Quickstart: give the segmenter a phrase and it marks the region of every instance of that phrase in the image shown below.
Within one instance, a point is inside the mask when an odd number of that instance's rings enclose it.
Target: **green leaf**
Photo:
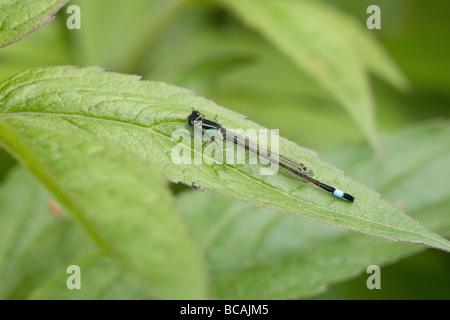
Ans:
[[[404,79],[387,56],[371,38],[359,30],[357,25],[351,18],[324,4],[310,1],[256,1],[222,0],[222,2],[232,10],[248,24],[257,30],[271,42],[301,69],[313,78],[344,107],[371,143],[377,150],[381,150],[381,146],[377,140],[374,110],[374,102],[368,79],[366,68],[370,67],[374,71],[402,87],[405,83]],[[377,58],[377,62],[373,63],[371,58]],[[371,54],[366,59],[367,53]]]
[[[69,1],[67,0],[27,0],[23,1],[9,0],[2,0],[0,3],[0,47],[3,47],[19,40],[35,30],[52,21],[55,13]]]
[[[410,244],[396,243],[373,237],[369,237],[291,216],[273,215],[267,210],[220,197],[208,192],[188,192],[179,197],[179,207],[185,214],[193,234],[206,259],[211,276],[213,297],[223,299],[289,299],[313,296],[335,282],[347,280],[364,272],[368,266],[375,264],[380,266],[392,263],[417,252],[425,248]],[[450,147],[448,139],[450,128],[447,124],[427,123],[405,129],[382,139],[388,150],[382,159],[377,158],[368,145],[355,148],[336,148],[333,156],[343,164],[355,165],[356,174],[364,181],[371,181],[385,193],[385,197],[402,202],[411,214],[442,234],[450,234],[450,221],[448,214],[450,207],[450,190],[439,176],[449,176]]]
[[[9,174],[0,191],[0,201],[2,208],[0,215],[0,298],[5,299],[78,299],[143,298],[151,296],[152,290],[139,282],[137,277],[131,272],[103,253],[91,240],[75,221],[66,215],[45,189],[29,171],[22,167],[15,167]],[[81,290],[69,290],[66,285],[66,281],[71,274],[67,274],[67,268],[70,264],[80,266],[81,274]]]
[[[261,176],[254,165],[226,165],[226,171],[220,163],[207,164],[214,159],[205,154],[201,164],[175,164],[171,156],[174,147],[179,146],[178,137],[171,137],[175,129],[187,129],[186,118],[194,106],[212,119],[216,114],[225,128],[258,129],[262,127],[247,120],[242,116],[226,109],[187,90],[160,82],[138,81],[138,77],[103,72],[98,68],[53,67],[30,69],[0,84],[1,117],[17,130],[37,138],[52,136],[55,130],[71,137],[74,127],[113,141],[163,170],[172,181],[179,181],[189,185],[193,182],[224,195],[284,212],[296,214],[333,225],[389,239],[423,244],[445,250],[450,248],[448,241],[433,233],[393,205],[383,200],[377,192],[351,179],[342,171],[324,161],[317,153],[280,138],[280,152],[306,164],[315,172],[317,179],[356,196],[355,204],[349,203],[336,198],[313,185],[302,183],[281,175]],[[62,140],[53,142],[52,148],[56,150],[67,143]],[[31,124],[39,126],[39,132],[30,133],[35,127],[28,128]],[[194,150],[185,146],[187,152],[192,155]],[[8,142],[10,148],[16,144]]]
[[[165,33],[167,27],[174,19],[187,2],[186,0],[151,1],[145,0],[134,0],[132,4],[122,1],[117,1],[112,5],[110,0],[77,0],[76,4],[82,8],[82,27],[73,35],[78,45],[71,47],[73,57],[76,61],[71,63],[82,65],[101,65],[118,71],[131,73],[141,69],[140,65],[147,59],[146,55],[155,48],[155,44]],[[101,22],[97,17],[102,16]]]
[[[206,289],[204,273],[197,251],[188,235],[184,225],[174,208],[173,201],[158,171],[152,168],[146,163],[113,144],[78,128],[62,117],[33,117],[24,117],[0,118],[0,135],[2,144],[17,158],[34,173],[74,219],[81,225],[86,233],[101,251],[134,276],[148,288],[153,298],[204,298]],[[179,272],[182,264],[184,272]]]
[[[14,166],[16,162],[14,158],[4,150],[0,148],[0,182],[3,181],[4,177],[11,168],[14,167]]]
[[[219,55],[202,60],[201,62],[178,72],[168,80],[171,83],[198,91],[199,92],[207,92],[211,85],[218,75],[222,75],[229,70],[248,63],[252,61],[252,57],[248,55],[241,55],[230,53],[223,55]]]
[[[446,202],[450,191],[447,187],[447,181],[441,178],[450,174],[448,163],[450,159],[450,142],[448,138],[450,131],[447,121],[429,121],[424,123],[413,125],[397,132],[391,136],[383,137],[382,141],[387,153],[381,157],[377,157],[367,145],[351,148],[347,146],[329,152],[331,157],[337,164],[351,167],[351,174],[360,180],[375,187],[384,194],[383,198],[398,204],[409,212],[411,210],[420,214],[421,219],[427,215],[426,208]],[[444,222],[440,221],[433,226],[437,227]]]
[[[359,57],[361,58],[368,69],[372,72],[398,89],[404,91],[410,88],[410,83],[406,77],[386,51],[368,32],[350,20],[348,26],[348,34],[353,37],[358,49],[360,53]]]
[[[290,215],[272,214],[267,210],[207,193],[194,192],[184,194],[179,200],[179,204],[185,213],[193,234],[206,259],[211,280],[213,299],[296,299],[312,296],[324,290],[329,284],[356,276],[369,265],[382,263],[412,247],[418,247],[411,244],[390,242],[384,239],[379,239],[332,227]]]

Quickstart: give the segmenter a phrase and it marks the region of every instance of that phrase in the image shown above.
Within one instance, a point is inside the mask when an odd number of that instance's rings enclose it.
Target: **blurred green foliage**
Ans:
[[[161,80],[190,89],[229,108],[245,114],[252,120],[270,128],[279,128],[281,135],[332,158],[341,144],[353,146],[364,143],[366,138],[358,126],[334,98],[324,92],[322,87],[259,32],[246,24],[221,1],[153,0],[116,1],[108,0],[75,0],[69,2],[81,7],[81,30],[67,30],[65,6],[57,15],[54,21],[10,46],[0,49],[0,80],[4,79],[29,67],[72,64],[82,66],[97,65],[116,72],[141,74],[145,79]],[[370,86],[374,99],[376,124],[379,135],[390,135],[394,132],[436,118],[447,119],[450,114],[450,48],[448,44],[450,29],[448,18],[450,3],[443,1],[425,2],[417,0],[377,1],[324,0],[323,3],[350,15],[364,28],[367,17],[366,8],[374,3],[381,7],[381,29],[369,31],[393,59],[410,83],[409,90],[400,91],[375,75],[369,74]],[[445,253],[428,250],[383,269],[383,290],[369,292],[365,286],[365,275],[343,284],[333,285],[330,290],[318,298],[427,298],[448,299],[450,259]],[[0,175],[1,179],[13,165],[14,161],[2,151],[0,155]],[[449,206],[443,205],[441,210],[448,212]]]

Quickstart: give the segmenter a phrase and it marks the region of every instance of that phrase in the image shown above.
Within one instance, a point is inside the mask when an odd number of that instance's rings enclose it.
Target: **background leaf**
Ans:
[[[21,299],[25,298],[40,299],[88,299],[129,298],[144,298],[149,296],[154,292],[139,281],[138,277],[102,252],[86,234],[51,196],[32,174],[24,168],[17,167],[10,172],[0,191],[0,199],[2,206],[0,217],[2,229],[0,251],[1,258],[0,271],[0,298],[5,299]],[[81,272],[81,290],[67,290],[66,281],[70,274],[66,273],[67,267],[74,264],[79,265]]]
[[[69,0],[28,0],[24,1],[6,0],[2,0],[0,3],[0,48],[19,40],[35,30],[52,21],[54,15],[60,8],[66,4]]]

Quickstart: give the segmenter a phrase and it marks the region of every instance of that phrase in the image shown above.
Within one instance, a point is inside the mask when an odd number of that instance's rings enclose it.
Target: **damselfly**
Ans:
[[[188,125],[201,133],[206,140],[202,147],[212,142],[217,142],[216,139],[226,140],[246,149],[248,151],[254,153],[258,156],[277,164],[282,170],[286,174],[304,182],[310,182],[323,189],[329,192],[335,196],[350,202],[354,202],[355,197],[338,189],[321,182],[313,178],[313,171],[308,167],[303,164],[273,152],[269,149],[263,147],[236,133],[226,129],[220,123],[205,118],[203,114],[196,110],[193,110],[191,114],[187,117]]]

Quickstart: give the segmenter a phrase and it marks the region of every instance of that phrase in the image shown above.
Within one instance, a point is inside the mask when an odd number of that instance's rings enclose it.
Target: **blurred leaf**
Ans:
[[[179,206],[186,215],[193,234],[204,254],[211,274],[213,297],[223,299],[290,299],[311,296],[323,290],[330,284],[358,276],[370,265],[386,265],[418,252],[424,248],[410,244],[395,243],[373,237],[369,237],[291,216],[273,215],[265,209],[259,209],[247,204],[222,198],[210,193],[188,192],[179,197]],[[450,190],[438,175],[446,176],[450,174],[447,164],[450,159],[448,135],[450,130],[449,126],[435,123],[426,123],[400,131],[382,140],[388,148],[384,157],[378,160],[369,146],[350,149],[336,148],[334,155],[344,164],[350,165],[357,164],[357,172],[364,182],[372,181],[376,187],[386,191],[386,198],[403,200],[412,215],[433,228],[437,233],[450,234],[450,221],[448,214],[450,207]],[[412,169],[420,162],[428,177],[420,170]],[[379,164],[375,171],[374,162]],[[432,156],[439,153],[439,157]]]
[[[54,21],[38,31],[30,34],[26,37],[12,45],[4,47],[0,51],[0,79],[3,80],[19,72],[31,67],[40,66],[63,65],[71,63],[70,59],[68,42],[66,37],[69,33],[66,27],[61,27],[61,23],[65,24],[64,15],[64,9],[56,14]]]
[[[448,106],[450,87],[450,66],[447,62],[450,54],[450,48],[445,40],[450,32],[450,25],[448,21],[448,14],[450,10],[450,3],[446,1],[437,1],[428,3],[418,0],[400,1],[378,0],[378,4],[383,11],[382,26],[378,33],[381,40],[411,81],[415,91],[427,95],[427,99],[445,98]],[[445,112],[448,108],[443,107],[441,111]]]
[[[348,34],[355,38],[354,40],[360,53],[360,57],[364,62],[367,68],[382,79],[386,81],[400,90],[405,91],[410,88],[410,84],[403,73],[381,45],[381,44],[376,41],[373,36],[363,29],[353,21],[349,20],[347,25],[348,29]]]
[[[40,279],[42,283],[35,287],[32,292],[25,292],[30,295],[30,299],[46,300],[51,299],[63,300],[70,299],[78,300],[93,299],[146,299],[155,298],[155,293],[152,289],[151,285],[142,281],[134,274],[125,268],[121,268],[115,261],[106,255],[99,252],[88,252],[82,255],[72,257],[71,261],[58,269],[52,268],[52,273],[50,278]],[[68,265],[76,265],[80,267],[81,275],[81,290],[69,290],[66,285],[66,281],[70,275],[66,272]],[[47,258],[52,259],[56,256],[61,254],[62,249],[54,252]],[[48,267],[48,259],[44,265]]]
[[[285,54],[301,69],[310,75],[342,105],[351,116],[371,143],[378,150],[382,149],[376,138],[375,118],[373,113],[374,103],[365,67],[365,63],[381,75],[402,87],[405,80],[384,53],[374,41],[364,33],[358,30],[358,26],[348,17],[338,12],[331,7],[317,2],[307,1],[274,1],[270,0],[262,1],[251,0],[247,1],[221,0],[224,4],[234,11],[247,23],[259,31]],[[380,59],[376,62],[371,62],[372,58]],[[361,58],[371,52],[367,59]]]
[[[399,131],[393,135],[382,139],[383,144],[386,149],[386,154],[382,156],[376,156],[368,146],[363,146],[356,148],[347,146],[329,152],[331,158],[340,165],[345,165],[351,168],[351,175],[366,183],[377,187],[387,200],[397,203],[407,210],[426,208],[430,205],[445,202],[448,198],[447,180],[441,178],[450,175],[448,164],[450,159],[450,142],[448,138],[450,131],[447,121],[433,121],[414,125]]]
[[[203,270],[197,252],[172,204],[172,199],[164,185],[161,175],[145,163],[113,144],[80,129],[70,123],[70,119],[52,116],[35,116],[2,117],[0,124],[1,143],[35,174],[62,205],[77,221],[102,252],[109,256],[126,270],[134,274],[150,289],[154,298],[205,298],[205,280]],[[37,78],[27,77],[35,86]],[[64,79],[58,78],[60,84],[64,84]],[[15,90],[21,91],[19,87],[13,85]],[[178,272],[181,264],[184,272]],[[67,68],[55,68],[60,71]],[[63,94],[60,90],[55,95]],[[34,102],[40,99],[33,97]],[[52,89],[48,87],[50,94]]]
[[[16,163],[15,159],[9,154],[4,150],[0,148],[0,182],[3,181],[4,178],[7,173]]]
[[[35,30],[52,21],[54,14],[69,1],[67,0],[27,0],[23,1],[3,0],[0,3],[0,48],[19,40]]]
[[[42,248],[54,239],[54,235],[59,235],[58,226],[63,228],[63,224],[50,214],[49,209],[50,198],[46,192],[36,184],[35,180],[30,178],[24,171],[15,169],[11,171],[0,190],[0,201],[1,205],[0,218],[0,295],[2,299],[18,297],[25,287],[33,287],[33,282],[28,280],[25,286],[22,279],[26,277],[31,278],[30,274],[39,269],[36,262],[39,258],[42,254]],[[64,255],[57,258],[64,260]]]
[[[139,65],[148,58],[147,55],[158,41],[164,34],[165,28],[177,15],[178,11],[184,7],[186,0],[172,0],[160,1],[134,0],[131,6],[129,2],[122,1],[98,0],[94,1],[88,0],[74,0],[70,3],[78,5],[82,11],[82,27],[73,34],[75,45],[71,49],[74,59],[72,63],[80,65],[100,65],[119,72],[132,73],[139,72]],[[100,24],[98,17],[102,17]]]
[[[22,167],[16,167],[10,174],[0,190],[0,201],[2,208],[0,215],[0,298],[5,299],[84,299],[119,298],[139,298],[150,297],[152,290],[138,282],[136,277],[104,254],[92,242],[79,226],[66,216],[62,209],[34,177]],[[66,281],[70,274],[66,273],[67,267],[74,264],[79,266],[81,271],[81,290],[69,290],[66,286]],[[115,288],[122,289],[119,295]]]
[[[206,93],[211,86],[211,84],[218,76],[231,69],[239,67],[252,61],[252,57],[247,55],[242,55],[230,53],[231,54],[223,54],[209,58],[198,63],[183,70],[179,70],[175,75],[169,78],[168,82],[194,90],[198,92]]]
[[[187,90],[158,82],[138,81],[137,77],[103,72],[97,68],[75,69],[71,67],[53,67],[28,70],[0,84],[1,117],[13,127],[3,125],[4,137],[2,141],[32,167],[55,193],[59,188],[45,170],[34,161],[35,157],[27,147],[28,140],[23,141],[13,133],[17,131],[28,139],[37,139],[36,143],[43,143],[45,139],[53,142],[41,150],[46,152],[38,155],[52,158],[52,166],[62,165],[53,156],[54,151],[57,157],[61,150],[75,154],[63,158],[79,155],[67,145],[79,134],[81,141],[88,138],[79,129],[113,140],[142,158],[150,161],[165,172],[170,179],[190,185],[194,181],[204,187],[225,195],[284,212],[297,214],[337,226],[344,227],[390,239],[424,244],[445,250],[450,249],[447,241],[419,224],[393,205],[382,200],[378,193],[349,178],[340,170],[322,160],[317,153],[282,139],[280,143],[280,152],[308,165],[318,175],[317,179],[343,190],[355,196],[357,200],[353,204],[338,199],[312,185],[306,185],[282,175],[263,176],[251,165],[228,165],[225,171],[220,163],[207,164],[212,158],[205,154],[201,164],[175,164],[171,157],[174,147],[179,145],[177,138],[172,137],[174,130],[186,128],[186,117],[195,107],[211,116],[217,115],[226,128],[258,129],[262,127]],[[72,204],[65,194],[59,194],[65,205]],[[90,154],[89,146],[75,145]],[[183,145],[184,152],[192,153],[191,146]],[[132,167],[124,163],[121,173]],[[61,168],[61,175],[66,172]],[[111,160],[116,156],[108,156]]]
[[[369,265],[385,263],[408,249],[419,249],[411,244],[389,242],[384,239],[371,238],[349,231],[341,230],[290,215],[274,214],[267,210],[206,193],[193,192],[182,195],[178,203],[185,213],[193,234],[203,252],[210,272],[213,299],[295,299],[312,296],[322,291],[331,283],[342,281],[355,276]]]

